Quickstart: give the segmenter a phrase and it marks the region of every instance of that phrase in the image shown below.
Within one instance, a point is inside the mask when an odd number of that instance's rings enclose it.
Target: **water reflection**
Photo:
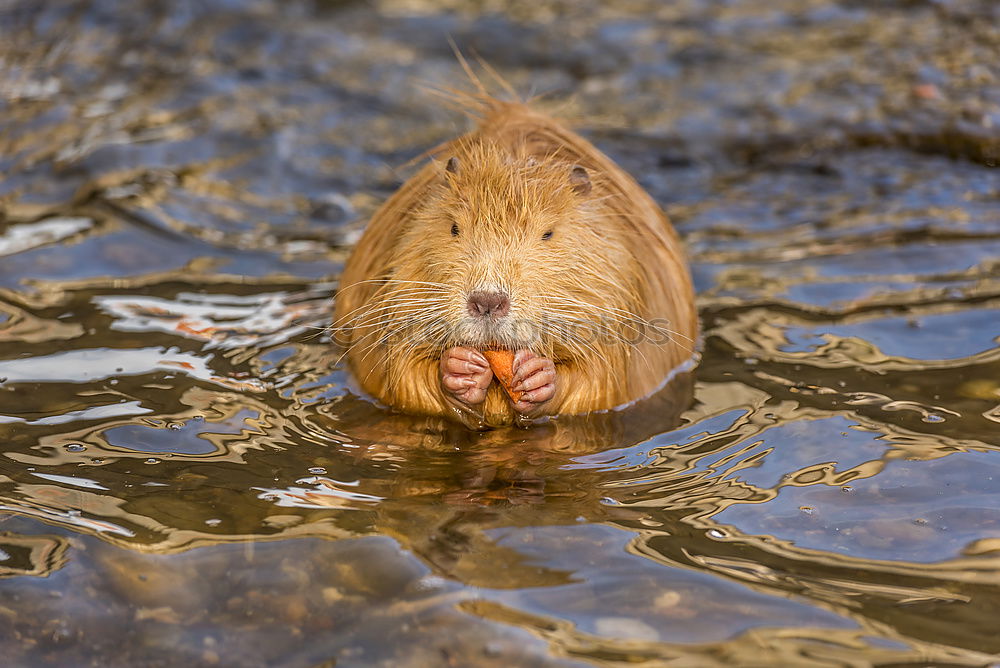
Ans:
[[[896,3],[877,11],[854,3],[574,3],[514,2],[500,16],[486,3],[174,3],[14,2],[0,8],[0,513],[0,575],[5,601],[0,645],[12,664],[231,665],[571,665],[641,663],[828,665],[835,663],[986,665],[1000,652],[992,625],[998,582],[1000,373],[996,137],[994,6],[988,2]],[[690,245],[705,335],[700,364],[661,393],[625,411],[477,434],[438,420],[394,414],[360,396],[325,335],[337,274],[368,213],[406,174],[396,168],[456,132],[456,118],[411,83],[456,81],[448,35],[498,66],[519,90],[546,90],[597,144],[637,176],[667,209]]]
[[[57,536],[25,536],[5,533],[0,535],[0,577],[26,576],[45,577],[62,567],[65,563],[68,543],[65,539]]]

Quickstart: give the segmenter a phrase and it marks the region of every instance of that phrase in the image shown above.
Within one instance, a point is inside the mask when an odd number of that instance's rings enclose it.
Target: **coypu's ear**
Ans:
[[[572,168],[570,175],[570,184],[574,191],[579,195],[586,195],[590,193],[592,185],[587,170],[581,166],[577,165]]]
[[[449,173],[453,174],[457,174],[459,169],[459,162],[457,158],[453,156],[446,162],[445,170]]]

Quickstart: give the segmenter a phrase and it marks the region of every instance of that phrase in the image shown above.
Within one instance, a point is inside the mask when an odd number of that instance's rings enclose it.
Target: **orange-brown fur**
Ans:
[[[576,414],[615,407],[650,394],[673,369],[692,356],[697,329],[691,282],[679,238],[657,205],[630,176],[583,138],[552,119],[520,103],[498,101],[484,96],[478,99],[481,120],[477,129],[445,145],[376,212],[343,271],[336,302],[335,327],[352,370],[365,390],[387,404],[411,413],[453,415],[441,391],[438,366],[442,351],[451,346],[527,348],[556,362],[556,393],[544,412]],[[503,329],[487,333],[468,323],[465,308],[467,293],[486,283],[510,294],[510,319],[538,326],[531,332]],[[510,424],[516,418],[502,389],[493,383],[482,408],[486,425]],[[587,169],[593,188],[582,196],[571,187],[568,174],[576,164]],[[605,318],[604,340],[583,340],[580,326]],[[649,322],[659,320],[671,334],[670,341],[662,342],[664,329],[651,329]],[[455,156],[460,167],[455,174],[445,171],[445,160]],[[571,323],[577,325],[576,334],[557,333]],[[660,342],[642,338],[641,331],[662,337]]]

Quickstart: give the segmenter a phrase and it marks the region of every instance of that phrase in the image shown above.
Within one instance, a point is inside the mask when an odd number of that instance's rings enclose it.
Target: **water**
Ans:
[[[367,2],[94,2],[0,4],[0,638],[8,665],[455,665],[696,665],[989,664],[1000,652],[995,620],[1000,598],[1000,87],[1000,9],[990,1],[864,3],[831,1],[501,3]],[[419,86],[461,81],[447,37],[496,65],[519,90],[538,93],[641,181],[672,216],[690,249],[704,331],[701,363],[693,373],[632,411],[481,434],[384,411],[356,394],[324,337],[339,270],[366,217],[406,176],[399,166],[466,127],[462,119]]]

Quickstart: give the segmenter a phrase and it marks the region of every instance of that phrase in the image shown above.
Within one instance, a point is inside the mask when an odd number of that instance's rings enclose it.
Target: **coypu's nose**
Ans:
[[[507,295],[499,292],[474,292],[468,297],[467,307],[470,314],[475,317],[484,317],[491,316],[499,318],[508,314],[510,307],[510,302]]]

